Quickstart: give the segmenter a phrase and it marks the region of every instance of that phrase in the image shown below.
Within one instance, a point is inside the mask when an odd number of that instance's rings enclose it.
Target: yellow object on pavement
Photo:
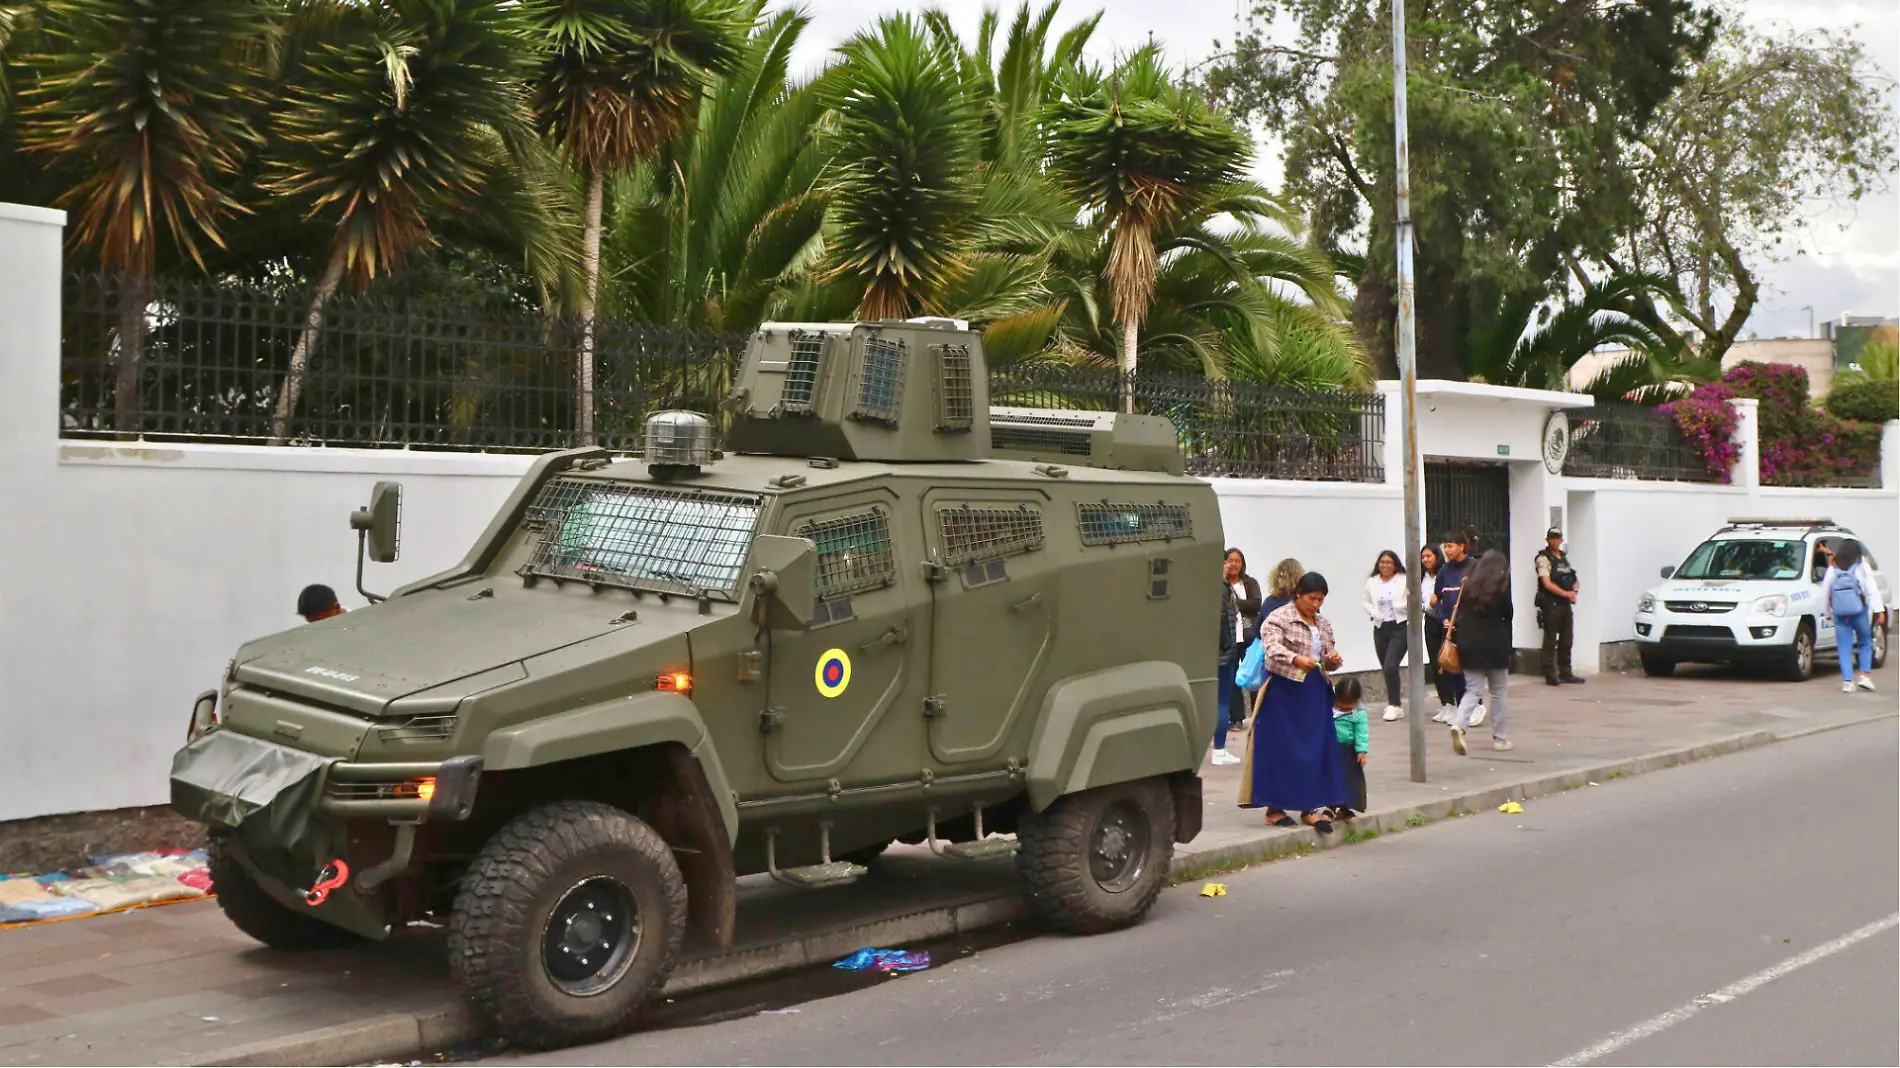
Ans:
[[[1517,802],[1507,802],[1499,806],[1499,812],[1507,814],[1521,814],[1524,810],[1522,806]]]
[[[1227,886],[1223,883],[1205,883],[1201,889],[1200,896],[1205,897],[1214,897],[1227,896]]]

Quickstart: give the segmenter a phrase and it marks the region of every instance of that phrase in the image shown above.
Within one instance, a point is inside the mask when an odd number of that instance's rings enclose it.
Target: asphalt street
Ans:
[[[1199,882],[1165,891],[1148,921],[1129,931],[1086,939],[1044,935],[996,945],[927,971],[827,996],[826,975],[794,980],[769,1011],[740,1015],[676,1004],[677,1026],[547,1055],[498,1057],[519,1063],[610,1064],[1888,1064],[1900,1063],[1900,743],[1900,731],[1888,720],[1529,802],[1520,816],[1486,812],[1221,877],[1227,897],[1199,897]]]

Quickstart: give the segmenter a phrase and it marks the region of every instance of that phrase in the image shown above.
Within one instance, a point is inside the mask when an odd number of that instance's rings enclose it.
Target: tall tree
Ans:
[[[870,30],[855,35],[838,49],[845,60],[825,75],[820,90],[839,116],[834,169],[825,182],[832,202],[832,233],[828,240],[830,277],[859,291],[857,314],[867,319],[902,318],[924,311],[940,311],[947,287],[967,272],[978,190],[970,178],[977,163],[977,108],[960,83],[954,54],[910,16],[885,16]]]
[[[1430,377],[1463,378],[1462,358],[1471,335],[1491,329],[1498,309],[1522,294],[1542,300],[1564,272],[1568,254],[1605,249],[1637,223],[1636,184],[1628,149],[1708,45],[1715,20],[1685,0],[1540,0],[1484,5],[1424,0],[1406,4],[1412,208],[1416,224],[1419,372]],[[1250,31],[1208,73],[1210,89],[1239,112],[1286,135],[1288,190],[1309,215],[1321,244],[1365,241],[1369,260],[1357,286],[1353,317],[1382,377],[1395,377],[1395,195],[1389,4],[1386,0],[1268,0],[1256,6]],[[1298,28],[1290,43],[1274,40],[1273,22],[1283,14]]]
[[[539,69],[534,77],[533,108],[538,121],[582,176],[586,192],[582,261],[584,291],[581,302],[582,335],[576,373],[576,430],[581,441],[592,441],[594,428],[594,321],[598,299],[604,191],[607,176],[627,172],[636,162],[655,159],[665,144],[689,127],[699,112],[702,92],[713,77],[732,67],[754,8],[734,0],[523,0],[519,11],[539,49]]]
[[[1719,361],[1743,329],[1760,298],[1760,266],[1789,254],[1790,239],[1804,224],[1811,204],[1852,201],[1886,188],[1896,162],[1892,78],[1879,70],[1858,42],[1839,32],[1758,33],[1732,14],[1715,48],[1640,134],[1635,161],[1636,201],[1641,221],[1598,255],[1592,265],[1614,273],[1653,272],[1678,280],[1685,298],[1660,304],[1653,293],[1633,292],[1620,305],[1662,336],[1692,339],[1703,359]]]
[[[499,171],[516,168],[535,174],[538,149],[521,91],[527,56],[505,0],[377,0],[372,4],[348,4],[332,13],[350,25],[312,47],[288,92],[271,132],[266,188],[291,199],[330,229],[329,248],[277,399],[271,442],[287,442],[322,325],[325,306],[348,275],[361,287],[434,240],[430,221],[494,202],[486,187]],[[531,197],[504,202],[517,211],[540,212],[546,205]]]
[[[32,77],[21,92],[22,144],[27,150],[44,154],[76,179],[57,201],[78,210],[73,246],[95,256],[100,268],[123,276],[115,381],[115,424],[128,436],[139,432],[144,319],[161,246],[169,244],[203,266],[200,240],[221,245],[220,221],[244,208],[228,191],[246,148],[257,136],[245,116],[250,69],[245,50],[268,31],[268,14],[256,0],[45,0],[38,8],[42,48],[26,62]],[[8,38],[26,31],[30,12],[10,8],[3,23]]]
[[[1251,142],[1223,116],[1213,111],[1198,91],[1173,82],[1153,45],[1128,55],[1107,78],[1080,74],[1067,81],[1063,98],[1048,109],[1050,169],[1073,197],[1097,212],[1114,235],[1105,272],[1116,317],[1123,330],[1121,368],[1130,374],[1137,370],[1137,332],[1152,297],[1159,267],[1155,239],[1160,231],[1239,179]]]

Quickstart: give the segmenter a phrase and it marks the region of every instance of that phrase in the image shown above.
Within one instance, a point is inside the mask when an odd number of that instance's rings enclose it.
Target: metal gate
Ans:
[[[1509,512],[1509,479],[1507,467],[1497,464],[1428,461],[1425,465],[1425,481],[1428,539],[1435,543],[1452,529],[1468,530],[1473,538],[1470,551],[1475,556],[1489,549],[1497,549],[1509,556],[1510,548]]]

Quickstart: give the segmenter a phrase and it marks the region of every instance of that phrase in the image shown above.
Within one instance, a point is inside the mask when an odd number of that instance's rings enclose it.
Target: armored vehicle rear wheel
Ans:
[[[227,844],[221,837],[213,836],[208,844],[208,868],[212,891],[226,917],[243,933],[272,948],[287,951],[307,951],[341,947],[360,940],[356,934],[289,908],[270,896],[231,853]]]
[[[593,802],[561,802],[534,809],[509,822],[478,854],[463,879],[449,923],[449,966],[479,1015],[512,1043],[540,1048],[600,1040],[632,1025],[659,993],[678,953],[687,917],[687,889],[669,846],[649,825],[619,809]]]
[[[1165,783],[1150,779],[1096,788],[1060,798],[1042,813],[1024,813],[1019,824],[1017,865],[1032,912],[1049,924],[1068,933],[1087,934],[1117,929],[1137,922],[1149,910],[1166,880],[1173,844],[1173,803]]]

